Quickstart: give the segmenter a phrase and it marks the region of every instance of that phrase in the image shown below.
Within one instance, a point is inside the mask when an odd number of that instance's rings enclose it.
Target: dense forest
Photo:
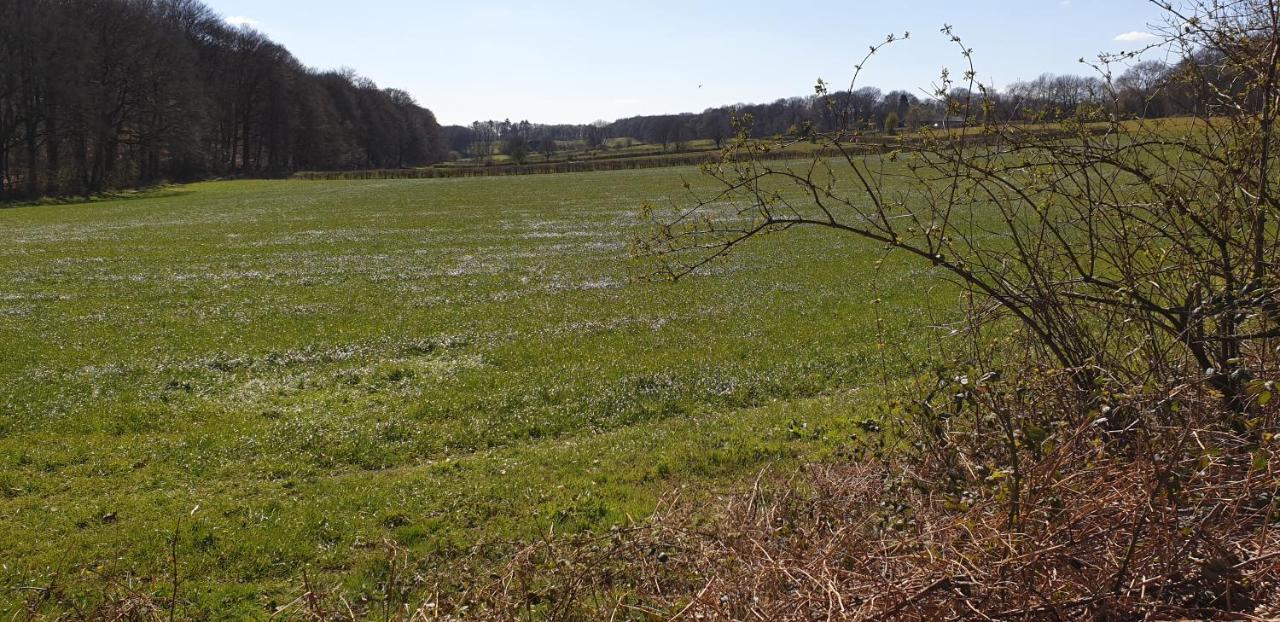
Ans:
[[[926,125],[942,124],[947,115],[941,97],[920,97],[904,90],[885,92],[874,86],[825,94],[786,98],[763,104],[739,104],[712,108],[699,113],[638,116],[607,122],[579,125],[538,125],[527,122],[477,121],[468,127],[452,126],[443,129],[450,151],[459,156],[473,156],[524,149],[536,150],[539,145],[556,141],[582,141],[589,147],[596,147],[611,139],[627,138],[678,150],[689,140],[712,140],[719,146],[734,133],[734,118],[751,118],[750,134],[758,138],[784,135],[806,126],[825,133],[839,128],[881,130],[888,126],[913,130]],[[1199,95],[1181,86],[1179,68],[1155,60],[1135,63],[1109,82],[1097,77],[1046,74],[1032,80],[1013,83],[1002,91],[990,91],[982,97],[999,121],[1026,122],[1050,121],[1073,117],[1082,105],[1113,108],[1120,116],[1154,118],[1193,113]]]
[[[303,66],[290,52],[253,29],[232,26],[197,0],[0,0],[0,199],[59,194],[87,194],[167,180],[185,180],[215,176],[279,176],[295,170],[419,166],[438,161],[444,153],[440,130],[433,114],[402,91],[382,88],[350,71],[314,71]]]

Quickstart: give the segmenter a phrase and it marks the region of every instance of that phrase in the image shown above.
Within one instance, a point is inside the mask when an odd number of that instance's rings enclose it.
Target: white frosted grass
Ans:
[[[336,395],[349,394],[357,398],[366,396],[370,387],[375,387],[381,392],[403,397],[413,397],[421,394],[427,384],[443,382],[463,372],[486,368],[484,358],[473,353],[455,356],[429,356],[372,360],[360,365],[331,370],[303,369],[294,370],[290,368],[267,375],[257,375],[219,392],[218,401],[222,405],[253,410],[304,394],[314,394],[312,399],[331,399]]]

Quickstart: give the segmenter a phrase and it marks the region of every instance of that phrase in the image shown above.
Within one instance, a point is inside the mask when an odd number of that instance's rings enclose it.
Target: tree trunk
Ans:
[[[58,133],[57,116],[57,105],[51,101],[46,112],[46,141],[45,145],[46,157],[46,190],[49,195],[54,195],[59,192],[60,164],[60,137]]]
[[[74,142],[75,150],[74,156],[77,174],[78,191],[83,194],[88,195],[90,182],[89,162],[88,147],[84,129],[80,128],[76,133]]]
[[[8,197],[8,154],[9,150],[3,141],[0,141],[0,198]]]
[[[250,139],[251,133],[251,114],[250,116],[251,107],[246,106],[242,124],[241,151],[242,149],[241,162],[241,167],[243,171],[248,171],[251,153],[251,143]]]
[[[28,195],[34,198],[40,194],[39,176],[38,139],[38,123],[33,115],[27,119],[25,124],[26,128],[25,137],[27,164],[27,177],[25,181]]]

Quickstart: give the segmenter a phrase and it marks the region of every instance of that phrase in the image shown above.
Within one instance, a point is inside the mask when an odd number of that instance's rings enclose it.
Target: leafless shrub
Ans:
[[[675,502],[644,524],[596,536],[550,538],[521,550],[503,569],[458,600],[415,611],[416,619],[671,620],[846,620],[1263,619],[1280,614],[1280,535],[1274,531],[1278,448],[1270,441],[1262,446],[1220,424],[1216,399],[1192,385],[1119,399],[1108,412],[1128,411],[1131,423],[1121,429],[1096,420],[1064,427],[1037,439],[1020,438],[1014,445],[1021,462],[1017,493],[1013,477],[960,416],[941,423],[935,437],[947,446],[913,454],[896,450],[885,455],[810,467],[794,480],[762,475],[747,491],[722,497],[711,514],[697,504]],[[1086,412],[1091,402],[1071,384],[1029,377],[1027,382],[974,381],[964,410],[976,419],[1042,419],[1047,411]],[[1165,424],[1176,400],[1179,424]],[[1275,431],[1273,414],[1259,428]]]
[[[751,141],[744,129],[719,164],[705,169],[720,187],[709,195],[693,194],[690,206],[650,211],[655,233],[636,241],[640,253],[661,259],[658,274],[679,278],[719,259],[755,237],[805,226],[828,228],[862,237],[923,261],[973,294],[972,318],[977,329],[1011,318],[1040,350],[1084,388],[1097,389],[1098,371],[1130,383],[1148,374],[1192,370],[1205,375],[1233,413],[1244,413],[1258,394],[1253,371],[1241,366],[1244,355],[1262,356],[1280,333],[1272,320],[1277,306],[1280,237],[1271,215],[1276,209],[1276,162],[1273,151],[1278,89],[1275,66],[1280,44],[1280,11],[1274,1],[1240,0],[1165,7],[1169,22],[1160,46],[1183,58],[1168,88],[1193,93],[1200,103],[1195,116],[1172,122],[1125,118],[1110,72],[1136,55],[1102,55],[1096,64],[1111,91],[1110,105],[1080,105],[1069,119],[1047,126],[1003,121],[996,113],[996,94],[980,83],[972,52],[949,27],[942,30],[956,45],[965,70],[943,74],[934,92],[950,112],[950,127],[926,131],[922,140],[879,157],[864,157],[863,137],[856,129],[817,134],[805,127],[775,146]],[[769,154],[799,141],[815,141],[836,158],[814,157],[804,165],[773,160]],[[903,40],[893,35],[870,53]]]

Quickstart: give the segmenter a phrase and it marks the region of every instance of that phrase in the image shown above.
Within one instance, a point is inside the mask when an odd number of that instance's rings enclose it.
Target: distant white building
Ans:
[[[967,126],[967,118],[963,116],[949,116],[942,119],[937,120],[931,125],[935,128],[940,129],[946,128],[950,129],[955,128],[962,128]]]

